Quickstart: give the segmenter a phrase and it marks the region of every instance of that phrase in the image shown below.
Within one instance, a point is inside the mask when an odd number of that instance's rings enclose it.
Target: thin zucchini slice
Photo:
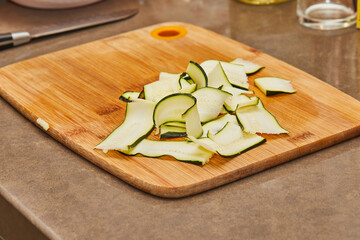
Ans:
[[[131,102],[127,103],[126,113],[125,118],[122,124],[118,127],[103,141],[94,148],[101,149],[105,152],[109,150],[126,150],[134,146],[145,137],[150,134],[152,130],[154,125],[153,120],[153,114],[155,103],[146,100],[138,99]]]
[[[239,125],[231,124],[230,123],[225,126],[223,130],[216,134],[217,135],[210,136],[210,139],[214,141],[218,145],[216,150],[219,155],[223,157],[233,157],[245,152],[267,141],[262,137],[255,134],[243,133],[239,134],[236,128],[240,129]],[[234,134],[233,141],[227,140],[227,136],[230,134]]]
[[[250,91],[242,89],[237,88],[230,86],[224,86],[220,88],[222,89],[221,90],[231,93],[233,96],[243,94],[254,94],[254,92],[252,91]]]
[[[236,116],[242,127],[245,132],[252,133],[278,134],[284,133],[288,133],[288,131],[282,127],[280,125],[272,114],[265,109],[260,98],[258,104],[254,106],[249,106],[236,109]]]
[[[250,106],[254,106],[258,104],[259,100],[259,98],[257,97],[248,97],[244,95],[240,95],[238,96],[239,98],[239,102],[237,102],[237,107],[236,109],[245,107]],[[243,99],[240,99],[241,98]]]
[[[185,122],[181,122],[171,121],[172,122],[168,122],[162,125],[170,126],[179,127],[180,127],[185,129],[186,127]]]
[[[219,61],[218,62],[213,69],[208,75],[208,86],[211,87],[215,88],[224,87],[232,87],[232,86],[227,77]]]
[[[121,95],[119,99],[125,102],[130,102],[135,99],[138,99],[140,95],[140,92],[134,91],[127,91],[125,92]]]
[[[200,64],[203,68],[206,73],[209,77],[209,86],[215,87],[219,87],[213,85],[217,85],[221,86],[218,84],[214,84],[214,81],[215,82],[213,78],[217,78],[211,76],[215,74],[211,72],[214,71],[218,64],[220,64],[225,75],[228,81],[225,81],[237,87],[244,89],[248,89],[249,87],[247,76],[245,70],[245,69],[242,65],[229,63],[227,62],[215,60],[207,60]],[[229,86],[226,82],[225,84],[221,85]],[[218,72],[219,76],[221,75]],[[222,75],[221,78],[223,78]]]
[[[233,143],[234,142],[239,140],[243,135],[242,129],[241,128],[237,123],[227,122],[223,128],[218,132],[214,134],[209,134],[209,136],[208,137],[216,143],[220,145],[224,145],[225,146]]]
[[[263,68],[264,68],[263,66],[256,64],[250,61],[245,60],[240,58],[237,58],[230,62],[231,63],[235,64],[239,64],[243,66],[244,66],[245,71],[247,75],[253,74],[257,72]]]
[[[259,99],[256,97],[251,97],[251,98],[245,95],[241,95],[243,94],[239,95],[232,96],[225,101],[224,106],[227,111],[232,113],[235,112],[237,108],[248,106],[253,106],[258,104]]]
[[[147,84],[143,87],[145,99],[150,101],[157,102],[159,101],[166,96],[179,92],[180,88],[179,80],[172,81],[168,81],[162,80],[164,81],[157,81]]]
[[[246,91],[249,87],[248,79],[244,68],[242,65],[235,64],[224,62],[220,62],[221,65],[226,75],[228,80],[233,86],[238,87],[242,89],[246,89]]]
[[[296,91],[290,83],[292,81],[274,77],[263,77],[259,78],[256,78],[254,81],[256,86],[267,96],[269,96],[281,93],[295,93]]]
[[[195,104],[195,105],[188,109],[183,115],[186,125],[186,132],[187,136],[193,136],[197,138],[201,136],[202,134],[202,128],[200,120],[199,112],[198,111],[197,104]]]
[[[179,83],[181,87],[179,91],[181,93],[191,93],[195,91],[196,89],[196,85],[195,83],[191,83],[187,80],[183,78],[180,78]]]
[[[209,135],[209,138],[201,138],[197,139],[190,137],[191,140],[197,143],[202,146],[206,149],[210,151],[215,152],[219,155],[223,157],[233,157],[238,155],[265,142],[265,138],[262,137],[255,134],[251,134],[242,132],[240,126],[234,123],[228,122],[218,133]]]
[[[207,60],[203,62],[200,65],[203,69],[208,76],[210,72],[215,68],[217,64],[219,64],[220,61],[218,60]]]
[[[152,157],[171,156],[180,161],[203,165],[208,162],[211,157],[212,157],[213,153],[205,149],[199,145],[193,142],[183,141],[158,141],[154,140],[144,139],[137,145],[133,148],[125,151],[120,151],[124,154],[134,156],[132,155],[140,154],[147,157]]]
[[[170,126],[166,124],[163,124],[160,128],[160,138],[170,138],[185,137],[187,136],[186,131],[185,125],[184,127],[172,126]]]
[[[255,92],[232,87],[222,87],[221,89],[232,94],[233,95],[228,98],[227,98],[224,104],[225,110],[232,113],[235,112],[236,108],[239,104],[242,105],[246,99],[245,99],[243,94],[252,94]]]
[[[159,128],[161,125],[167,122],[176,121],[181,122],[185,122],[183,115],[187,110],[196,105],[196,98],[189,94],[181,93],[176,93],[167,96],[160,100],[156,105],[154,110],[153,119],[158,134]]]
[[[216,88],[209,87],[205,87],[195,91],[192,95],[197,99],[197,105],[200,117],[200,121],[202,122],[206,122],[215,119],[220,113],[222,111],[223,105],[225,101],[228,97],[231,97],[231,94],[229,93]]]
[[[199,145],[208,151],[213,153],[217,153],[216,149],[217,149],[218,146],[217,145],[214,141],[207,137],[196,138],[192,136],[187,137],[193,142]]]
[[[202,126],[203,132],[202,137],[206,137],[210,134],[215,134],[221,130],[228,122],[235,123],[237,123],[237,120],[235,116],[230,114],[226,114],[214,120],[213,120],[206,123]]]
[[[206,74],[200,65],[195,62],[191,61],[190,61],[187,68],[186,72],[191,78],[195,83],[197,85],[197,89],[205,87],[208,85],[208,78]]]
[[[159,81],[178,81],[181,75],[182,75],[181,73],[179,74],[170,73],[166,72],[160,72],[159,77]]]

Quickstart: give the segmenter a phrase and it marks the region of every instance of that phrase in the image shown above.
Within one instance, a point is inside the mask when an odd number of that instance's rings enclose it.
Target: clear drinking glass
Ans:
[[[356,0],[297,0],[297,13],[300,24],[315,29],[328,30],[344,28],[354,25],[356,22]]]

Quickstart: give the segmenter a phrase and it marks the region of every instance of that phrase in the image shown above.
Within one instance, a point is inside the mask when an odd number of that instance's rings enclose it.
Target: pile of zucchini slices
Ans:
[[[147,157],[171,156],[178,160],[203,165],[208,162],[214,153],[224,157],[234,157],[265,142],[264,138],[256,133],[275,134],[289,133],[281,127],[273,115],[267,111],[259,98],[255,96],[247,97],[255,93],[249,90],[248,76],[258,71],[264,67],[251,62],[238,58],[230,62],[226,62],[215,60],[207,60],[200,64],[190,61],[185,72],[178,74],[163,72],[159,73],[159,80],[145,85],[141,92],[129,91],[122,94],[120,99],[127,102],[126,115],[122,124],[118,127],[103,141],[94,148],[102,149],[105,153],[109,150],[114,150],[130,156],[140,154]],[[255,79],[255,84],[266,96],[280,93],[295,93],[290,81],[273,77],[263,77]],[[147,138],[152,132],[155,127],[155,136],[159,136],[159,140],[152,140]]]

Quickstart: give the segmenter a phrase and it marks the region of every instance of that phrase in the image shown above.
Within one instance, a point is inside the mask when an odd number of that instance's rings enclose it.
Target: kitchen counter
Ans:
[[[92,164],[54,140],[21,115],[2,98],[0,104],[0,239],[100,239],[360,239],[360,137],[355,138],[215,189],[189,197],[178,199],[165,199],[153,196],[136,189]],[[122,21],[39,39],[25,45],[0,51],[0,67],[26,59],[158,23],[170,21],[182,21],[203,27],[246,44],[286,62],[322,80],[360,101],[360,64],[359,60],[360,34],[354,27],[333,31],[318,31],[305,28],[298,24],[296,17],[296,1],[266,6],[251,6],[231,0],[224,1],[218,0],[140,0],[140,12],[135,17]]]

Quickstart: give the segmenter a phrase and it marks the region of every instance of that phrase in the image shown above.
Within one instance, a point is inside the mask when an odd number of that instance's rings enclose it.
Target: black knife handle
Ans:
[[[9,47],[13,46],[13,39],[11,33],[7,33],[3,34],[0,34],[0,47],[3,48]]]
[[[0,34],[0,47],[1,49],[18,45],[23,44],[30,41],[31,39],[31,37],[29,33],[27,32],[17,32],[13,33],[8,33]]]

